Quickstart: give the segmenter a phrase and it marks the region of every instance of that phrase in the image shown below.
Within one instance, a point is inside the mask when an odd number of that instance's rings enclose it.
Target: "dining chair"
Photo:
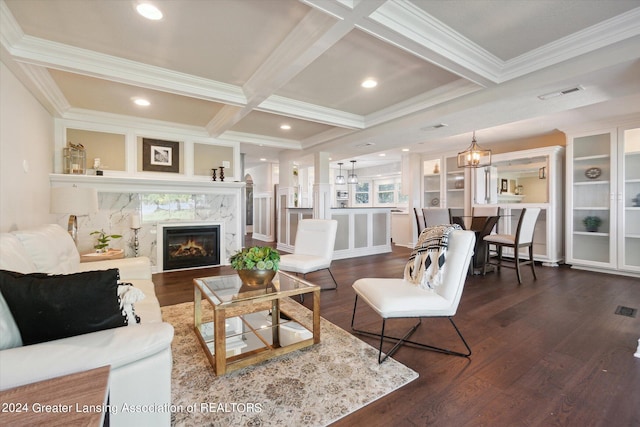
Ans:
[[[451,220],[449,212],[449,209],[443,208],[422,208],[422,211],[424,219],[425,227],[432,227],[438,225],[451,224]]]
[[[322,288],[325,289],[336,289],[338,285],[330,269],[332,260],[338,224],[336,220],[320,219],[304,219],[299,222],[294,245],[294,252],[291,254],[281,255],[279,266],[280,270],[302,274],[306,279],[306,274],[324,269],[328,270],[335,286],[331,288]]]
[[[486,205],[484,206],[474,206],[472,209],[472,217],[483,217],[498,216],[500,208],[499,206],[491,205]]]
[[[424,217],[421,211],[422,210],[418,208],[414,208],[414,214],[416,222],[417,227],[417,231],[418,237],[424,229],[425,228],[425,224]]]
[[[520,216],[515,234],[491,234],[484,237],[486,258],[483,268],[483,274],[486,274],[487,265],[494,265],[498,270],[502,267],[515,268],[519,285],[522,283],[521,277],[520,266],[530,264],[534,280],[537,280],[535,269],[535,264],[533,258],[533,240],[535,225],[541,209],[539,208],[524,208]],[[502,249],[505,247],[512,248],[514,252],[514,259],[513,263],[504,262],[502,256]],[[520,248],[528,248],[528,260],[524,261],[520,261]],[[495,245],[497,254],[497,260],[491,262],[490,245]]]
[[[403,278],[363,278],[356,280],[352,286],[356,294],[351,324],[352,330],[357,333],[380,338],[378,360],[381,363],[396,352],[403,344],[407,343],[421,348],[446,354],[467,357],[471,355],[471,349],[453,320],[460,301],[467,275],[467,270],[473,251],[476,236],[472,231],[455,230],[449,233],[446,255],[442,275],[442,283],[433,290],[425,289]],[[421,324],[423,318],[447,318],[453,326],[466,349],[466,353],[408,340]],[[379,333],[359,329],[355,327],[357,307],[359,299],[363,301],[382,318],[382,327]],[[386,322],[390,319],[405,319],[408,318],[419,319],[402,337],[385,335]],[[383,343],[390,341],[396,344],[383,356]]]

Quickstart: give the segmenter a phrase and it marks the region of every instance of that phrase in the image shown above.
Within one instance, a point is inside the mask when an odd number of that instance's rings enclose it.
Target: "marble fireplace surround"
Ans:
[[[242,247],[243,234],[242,221],[242,198],[244,194],[245,182],[224,182],[205,180],[173,178],[169,179],[163,176],[141,177],[74,175],[66,174],[50,174],[50,183],[52,187],[75,185],[79,187],[94,188],[98,191],[99,212],[85,216],[78,216],[78,249],[81,254],[93,252],[94,238],[88,234],[94,231],[103,229],[109,234],[121,234],[123,238],[114,240],[110,244],[111,248],[124,249],[126,257],[133,257],[135,253],[133,244],[135,232],[130,228],[132,216],[139,215],[141,208],[141,196],[146,193],[189,194],[195,195],[196,203],[193,209],[193,217],[187,220],[167,220],[152,222],[142,218],[141,227],[138,233],[139,247],[139,256],[150,257],[154,272],[159,272],[157,253],[158,234],[162,231],[158,224],[218,223],[222,225],[221,264],[228,264],[228,257]],[[66,229],[68,215],[58,215],[55,221]]]

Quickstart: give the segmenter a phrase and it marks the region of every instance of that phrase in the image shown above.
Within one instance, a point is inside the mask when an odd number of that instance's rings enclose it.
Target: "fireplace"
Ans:
[[[162,270],[168,270],[183,269],[209,266],[220,265],[221,251],[221,232],[220,225],[177,225],[175,226],[166,226],[162,227]]]

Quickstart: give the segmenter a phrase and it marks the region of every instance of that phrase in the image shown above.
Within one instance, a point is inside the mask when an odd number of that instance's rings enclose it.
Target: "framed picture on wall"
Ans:
[[[167,141],[145,138],[143,138],[143,171],[153,171],[179,173],[179,142]]]
[[[508,185],[508,180],[506,179],[501,179],[501,184],[500,193],[508,193],[509,186]]]

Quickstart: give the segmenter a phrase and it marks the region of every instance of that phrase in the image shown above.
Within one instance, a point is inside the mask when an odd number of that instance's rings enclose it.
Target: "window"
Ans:
[[[143,221],[159,221],[176,220],[195,219],[195,196],[191,194],[170,194],[165,193],[161,194],[143,194],[141,201]]]
[[[386,184],[382,184],[378,185],[377,198],[377,204],[393,204],[395,200],[395,183],[388,183]]]
[[[401,194],[401,183],[399,178],[397,179],[388,179],[376,181],[374,186],[376,190],[374,206],[394,206],[407,205],[408,201],[408,195]]]
[[[354,199],[356,205],[369,205],[370,203],[369,189],[370,183],[368,182],[360,182],[355,185],[355,192]]]

